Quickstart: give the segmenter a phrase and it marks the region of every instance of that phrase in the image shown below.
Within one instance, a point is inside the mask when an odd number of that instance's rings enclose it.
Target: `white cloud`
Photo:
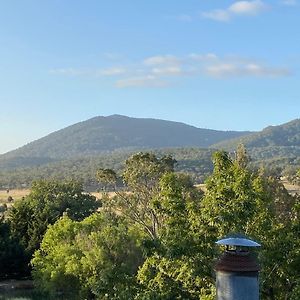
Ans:
[[[149,75],[146,76],[134,77],[122,79],[118,80],[115,85],[118,88],[137,87],[159,88],[162,88],[170,86],[170,82],[167,81],[155,76]]]
[[[57,74],[73,76],[77,76],[84,75],[88,73],[88,70],[72,68],[59,68],[57,69],[51,69],[49,72],[52,74]]]
[[[211,65],[206,67],[205,69],[208,75],[210,75],[214,77],[222,77],[230,75],[230,76],[235,75],[237,75],[237,72],[238,70],[234,64],[226,63],[218,63],[220,64]]]
[[[225,22],[230,20],[231,18],[231,17],[230,13],[226,10],[217,9],[219,10],[214,10],[207,12],[203,12],[202,15],[205,18],[211,19],[213,20]]]
[[[182,75],[183,73],[182,69],[178,66],[166,66],[168,67],[153,68],[152,71],[153,74],[164,76],[173,75]]]
[[[236,2],[229,7],[228,10],[230,12],[233,14],[240,15],[256,15],[266,10],[267,9],[267,5],[260,0],[256,0],[254,1],[240,1]]]
[[[177,57],[173,55],[162,55],[158,56],[155,56],[149,57],[144,60],[144,64],[148,66],[161,65],[177,65],[180,63],[180,59]]]
[[[218,56],[216,54],[212,53],[202,54],[197,54],[193,53],[189,55],[189,58],[193,60],[202,62],[205,61],[210,61],[218,59]]]
[[[83,69],[77,68],[79,69],[73,68],[61,68],[49,70],[51,74],[58,74],[72,76],[89,76],[93,77],[104,76],[113,76],[120,75],[126,73],[126,69],[122,67],[110,67],[112,68],[102,69]]]
[[[53,74],[69,76],[82,76],[101,79],[102,78],[113,78],[115,87],[119,88],[136,87],[158,88],[167,87],[173,85],[175,78],[179,79],[205,76],[218,79],[229,79],[237,77],[242,78],[254,77],[261,78],[274,78],[288,76],[292,73],[288,68],[277,66],[270,66],[266,63],[257,61],[251,58],[236,56],[219,56],[214,53],[193,53],[184,56],[166,55],[159,55],[146,58],[143,60],[130,64],[126,64],[126,67],[121,65],[100,69],[86,69],[66,68],[54,69],[50,71]]]
[[[105,69],[99,71],[99,74],[105,76],[113,76],[122,74],[126,73],[126,69],[121,67],[113,67]]]
[[[202,15],[204,18],[208,18],[213,20],[225,22],[231,20],[233,17],[238,16],[254,16],[259,14],[266,10],[268,7],[263,1],[259,0],[256,0],[252,1],[238,1],[234,3],[228,7],[224,9],[218,9],[206,12],[203,12]]]
[[[242,64],[233,62],[227,62],[219,63],[206,66],[204,70],[206,74],[212,77],[226,79],[224,78],[241,77],[267,77],[271,78],[280,77],[284,77],[290,75],[291,73],[289,69],[285,68],[269,67],[255,62],[251,63]]]
[[[295,0],[282,0],[280,3],[287,6],[294,6],[298,5],[298,2]]]

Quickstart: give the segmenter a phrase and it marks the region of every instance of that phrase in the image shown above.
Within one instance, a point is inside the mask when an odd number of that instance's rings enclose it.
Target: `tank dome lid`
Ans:
[[[234,234],[226,237],[217,241],[216,244],[220,245],[233,246],[254,247],[260,247],[261,245],[253,240],[248,238],[244,235],[240,234]]]

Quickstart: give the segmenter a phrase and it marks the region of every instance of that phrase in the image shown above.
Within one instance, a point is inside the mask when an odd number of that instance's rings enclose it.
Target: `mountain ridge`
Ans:
[[[275,146],[275,147],[300,146],[300,119],[297,118],[286,123],[274,126],[266,126],[262,131],[252,133],[248,135],[235,138],[220,142],[210,146],[212,148],[221,148],[225,150],[232,150],[236,148],[239,143],[241,143],[250,148],[270,147]]]
[[[8,166],[12,167],[27,166],[31,164],[43,164],[43,160],[46,162],[83,156],[87,156],[119,150],[130,150],[148,148],[156,148],[154,149],[177,147],[201,147],[207,148],[212,144],[230,138],[251,133],[246,131],[224,131],[200,128],[180,122],[149,118],[134,118],[121,115],[111,115],[109,116],[97,116],[84,121],[79,122],[51,133],[41,138],[12,151],[0,155],[0,167]]]

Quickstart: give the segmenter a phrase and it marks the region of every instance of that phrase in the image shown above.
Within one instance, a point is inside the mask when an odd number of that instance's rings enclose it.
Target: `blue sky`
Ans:
[[[61,128],[98,115],[122,114],[135,117],[149,117],[180,121],[199,127],[227,130],[260,130],[269,125],[277,125],[299,117],[300,95],[299,69],[300,63],[300,0],[255,0],[247,1],[193,0],[180,1],[168,0],[43,0],[10,0],[0,2],[0,75],[1,133],[0,153],[6,152]]]

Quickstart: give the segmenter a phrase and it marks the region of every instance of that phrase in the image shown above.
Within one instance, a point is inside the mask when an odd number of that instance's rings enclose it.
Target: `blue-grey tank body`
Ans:
[[[259,285],[258,272],[253,272],[249,273],[245,272],[229,272],[217,271],[216,276],[217,300],[259,300]]]

